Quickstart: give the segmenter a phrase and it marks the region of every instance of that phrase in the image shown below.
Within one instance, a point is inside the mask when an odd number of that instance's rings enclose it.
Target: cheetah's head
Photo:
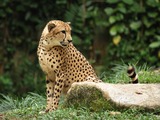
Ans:
[[[71,28],[69,24],[70,24],[69,22],[65,22],[58,20],[53,20],[49,22],[48,22],[43,31],[41,37],[42,42],[44,47],[49,48],[56,46],[67,47],[70,42],[72,42],[71,32]]]

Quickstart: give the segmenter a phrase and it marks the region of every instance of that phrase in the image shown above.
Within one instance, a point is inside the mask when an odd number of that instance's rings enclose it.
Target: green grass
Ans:
[[[34,119],[43,120],[53,120],[51,119],[58,120],[114,120],[112,119],[122,120],[126,119],[133,120],[137,120],[135,119],[142,120],[156,120],[160,119],[160,110],[152,111],[147,111],[140,109],[134,109],[112,110],[100,110],[96,112],[93,112],[88,109],[89,108],[83,107],[82,108],[78,107],[77,109],[72,106],[73,107],[70,107],[64,108],[62,103],[60,103],[60,106],[58,110],[49,113],[43,114],[39,114],[39,112],[45,108],[45,97],[43,97],[39,95],[34,93],[30,93],[27,97],[22,99],[23,100],[15,100],[9,97],[6,98],[6,95],[4,100],[1,101],[0,110],[0,120],[2,119],[7,120],[17,119],[18,120],[36,120]],[[110,114],[111,111],[115,110],[113,111],[119,111],[120,113],[121,114],[114,115]]]
[[[128,70],[128,65],[125,64],[121,65],[118,64],[117,66],[116,64],[114,68],[112,68],[112,73],[111,71],[109,77],[106,73],[105,75],[105,72],[101,74],[100,78],[101,77],[103,81],[110,83],[130,83],[128,82],[132,80],[128,77],[128,74],[126,74],[127,68]],[[132,66],[136,67],[135,68],[136,72],[138,75],[139,83],[160,83],[160,69],[156,70],[152,67],[148,67],[147,64],[143,64],[142,66],[137,66],[136,64]]]
[[[42,96],[35,93],[27,93],[29,94],[25,97],[20,99],[16,99],[8,96],[2,95],[4,99],[0,99],[0,120],[2,119],[7,120],[43,120],[160,120],[160,109],[149,111],[142,109],[132,109],[134,108],[126,109],[115,109],[117,108],[103,109],[99,108],[97,109],[99,110],[95,111],[94,110],[89,108],[87,105],[82,105],[84,106],[79,105],[78,107],[73,105],[69,106],[68,107],[64,106],[64,100],[62,97],[58,110],[48,113],[44,114],[40,114],[39,112],[45,109],[45,96]],[[117,65],[113,70],[114,75],[113,73],[108,77],[106,77],[104,73],[103,76],[102,76],[105,82],[106,81],[112,83],[126,83],[130,80],[126,74],[127,65]],[[136,69],[139,74],[139,78],[141,83],[160,83],[160,73],[155,72],[151,69],[149,68],[145,65],[144,65],[140,67],[136,67]],[[114,114],[116,115],[111,114],[112,111],[116,112],[120,112],[120,114]],[[98,103],[101,104],[103,103]]]

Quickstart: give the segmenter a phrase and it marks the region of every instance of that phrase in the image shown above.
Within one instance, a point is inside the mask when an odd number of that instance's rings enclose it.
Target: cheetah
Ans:
[[[38,47],[37,52],[38,57],[40,66],[46,76],[46,87],[47,103],[45,112],[49,112],[57,109],[58,107],[60,97],[61,93],[66,94],[68,90],[74,82],[90,81],[95,82],[102,82],[97,76],[93,68],[89,63],[85,57],[75,48],[72,42],[71,29],[70,24],[69,22],[65,22],[58,20],[53,20],[49,22],[48,22],[43,31],[41,35],[41,36]]]

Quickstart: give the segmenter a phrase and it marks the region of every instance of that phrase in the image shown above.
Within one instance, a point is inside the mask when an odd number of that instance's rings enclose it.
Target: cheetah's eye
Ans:
[[[64,33],[62,34],[65,34],[67,32],[64,30],[60,32]]]

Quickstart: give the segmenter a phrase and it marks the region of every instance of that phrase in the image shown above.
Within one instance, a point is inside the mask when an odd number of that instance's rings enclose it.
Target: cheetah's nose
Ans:
[[[73,40],[68,40],[69,43],[73,42],[71,41]]]

